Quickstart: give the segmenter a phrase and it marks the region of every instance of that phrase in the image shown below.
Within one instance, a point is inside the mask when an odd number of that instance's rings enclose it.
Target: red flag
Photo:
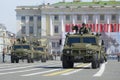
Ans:
[[[93,29],[93,24],[90,24],[91,32],[95,31]]]
[[[100,24],[100,32],[103,32],[103,26],[104,25]]]
[[[66,24],[65,27],[65,32],[70,32],[70,24]]]
[[[114,28],[113,24],[110,24],[110,32],[114,32]]]
[[[96,32],[99,32],[99,24],[96,24]]]
[[[78,28],[80,29],[81,28],[81,24],[78,24]]]
[[[86,24],[87,29],[88,28],[88,24]]]
[[[74,24],[70,24],[70,32],[74,32],[75,31],[71,28],[76,25]]]
[[[104,24],[104,32],[108,32],[108,24]]]
[[[107,32],[109,32],[109,24],[107,24]]]
[[[117,24],[114,24],[114,32],[117,32]]]
[[[93,24],[93,32],[97,31],[95,29],[95,24]]]
[[[118,24],[118,32],[120,32],[120,24]]]

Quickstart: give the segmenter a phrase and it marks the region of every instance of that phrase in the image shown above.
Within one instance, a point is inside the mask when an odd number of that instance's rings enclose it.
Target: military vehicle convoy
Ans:
[[[34,59],[38,61],[41,60],[41,62],[46,62],[47,59],[48,61],[48,53],[46,47],[42,46],[38,46],[34,47],[34,55],[37,57]]]
[[[19,63],[19,60],[22,59],[27,59],[28,64],[29,63],[33,63],[35,61],[33,60],[34,54],[33,56],[34,52],[33,47],[31,45],[27,44],[15,44],[12,46],[11,55],[11,63],[16,63],[14,62]]]
[[[63,52],[61,57],[62,63],[63,68],[72,68],[74,67],[74,63],[76,62],[91,63],[92,70],[93,69],[95,69],[100,67],[100,64],[107,60],[105,54],[106,56],[104,44],[103,40],[100,39],[100,35],[98,34],[96,34],[96,35],[87,31],[87,33],[80,33],[82,32],[77,33],[77,32],[74,34],[67,34],[66,37],[63,49]]]
[[[33,63],[36,59],[37,61],[41,60],[41,62],[46,62],[47,58],[48,55],[47,50],[45,46],[39,44],[39,42],[34,42],[30,44],[29,42],[28,44],[24,38],[20,39],[19,38],[15,44],[14,43],[11,49],[11,63],[16,63],[14,62],[19,63],[19,60],[22,59],[22,60],[27,59],[28,64],[29,63]]]

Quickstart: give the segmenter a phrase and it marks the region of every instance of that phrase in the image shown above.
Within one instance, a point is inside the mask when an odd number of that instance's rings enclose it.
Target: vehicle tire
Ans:
[[[19,58],[16,58],[16,63],[19,63]]]
[[[69,56],[63,56],[62,59],[62,64],[63,68],[73,68],[74,64],[73,59],[73,57]]]
[[[98,59],[97,68],[100,68],[100,61]]]
[[[42,55],[44,56],[41,56],[41,62],[46,62],[46,56]]]
[[[34,59],[31,58],[31,63],[34,63]]]
[[[14,63],[14,55],[11,55],[11,63]]]
[[[118,58],[118,62],[120,62],[120,56],[116,57]]]
[[[41,62],[46,62],[46,60],[47,59],[43,58],[42,57]]]
[[[104,59],[101,55],[100,62],[100,63],[104,63]]]
[[[27,58],[27,63],[30,63],[31,62],[29,58]]]
[[[95,69],[99,67],[100,65],[98,62],[98,58],[97,54],[93,54],[92,64],[91,65],[92,69]]]

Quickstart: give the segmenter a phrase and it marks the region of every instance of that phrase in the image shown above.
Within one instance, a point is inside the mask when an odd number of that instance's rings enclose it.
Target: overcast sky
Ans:
[[[39,5],[43,3],[54,3],[63,1],[64,0],[0,0],[0,24],[4,24],[6,26],[7,30],[12,32],[15,33],[16,33],[16,27],[17,29],[16,22],[16,14],[15,10],[16,6],[31,5],[31,6],[34,5]],[[65,0],[65,1],[69,1],[70,2],[74,0]],[[85,1],[93,1],[91,0],[82,0]]]

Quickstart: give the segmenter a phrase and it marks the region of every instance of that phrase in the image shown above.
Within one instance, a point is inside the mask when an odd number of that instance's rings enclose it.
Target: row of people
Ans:
[[[83,34],[91,32],[91,29],[86,27],[86,24],[84,23],[82,23],[82,26],[79,30],[78,27],[76,24],[73,28],[73,31],[74,29],[77,34],[78,32],[78,30],[80,34]]]

